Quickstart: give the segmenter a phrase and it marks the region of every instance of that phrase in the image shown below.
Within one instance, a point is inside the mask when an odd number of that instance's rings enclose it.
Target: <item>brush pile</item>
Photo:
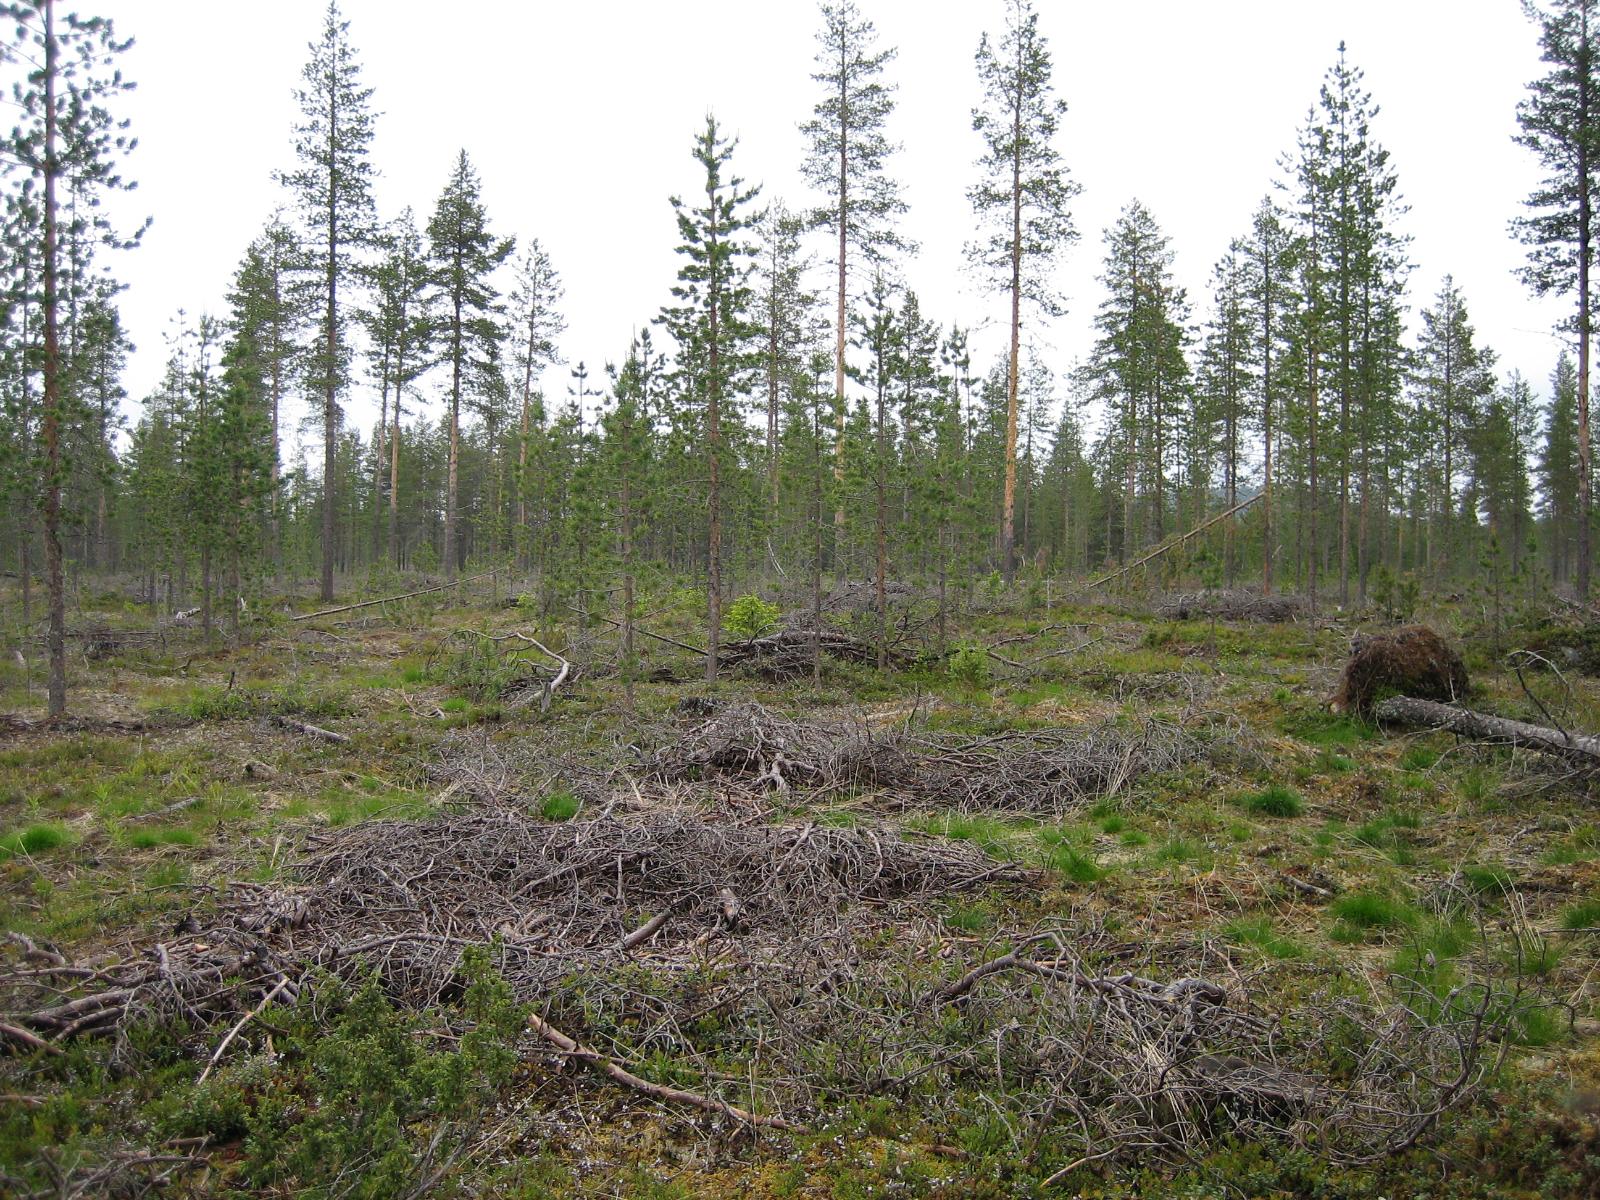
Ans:
[[[1164,597],[1154,605],[1155,615],[1168,619],[1184,620],[1201,618],[1272,623],[1293,621],[1305,613],[1304,601],[1298,596],[1279,594],[1264,595],[1254,591],[1214,589],[1172,594]]]
[[[489,943],[492,960],[548,1041],[576,1032],[591,1066],[671,1060],[704,1091],[675,1094],[732,1119],[782,1112],[785,1128],[845,1099],[891,1095],[938,1110],[954,1094],[982,1087],[1000,1109],[1018,1150],[1047,1138],[1062,1157],[1191,1156],[1230,1138],[1287,1139],[1341,1162],[1377,1157],[1412,1144],[1476,1087],[1490,1065],[1496,997],[1468,986],[1431,1006],[1352,1001],[1347,987],[1305,996],[1280,1016],[1258,1010],[1255,985],[1218,946],[1117,941],[1087,912],[1045,930],[997,929],[998,946],[946,932],[937,909],[944,895],[1032,882],[1033,874],[954,843],[914,844],[882,830],[708,823],[685,811],[552,825],[500,811],[421,823],[371,822],[321,837],[281,885],[235,884],[207,914],[154,943],[84,964],[19,938],[20,961],[0,964],[0,1036],[19,1048],[59,1053],[62,1041],[93,1034],[115,1037],[133,1066],[128,1030],[150,1021],[193,1032],[199,1053],[268,1036],[247,1026],[264,1003],[296,1004],[324,969],[351,979],[375,975],[395,1000],[422,1009],[458,995],[466,948]],[[660,1099],[663,1089],[620,1067],[606,1074]],[[222,1041],[212,1031],[242,1013]]]
[[[812,722],[783,717],[755,703],[722,707],[655,756],[651,774],[662,783],[733,781],[755,792],[801,788],[825,795],[869,790],[889,806],[1057,814],[1117,794],[1143,775],[1180,768],[1205,756],[1205,744],[1178,726],[1151,719],[1131,729],[1110,723],[1074,730],[1015,730],[989,735],[917,734],[901,729],[875,729],[861,722]]]

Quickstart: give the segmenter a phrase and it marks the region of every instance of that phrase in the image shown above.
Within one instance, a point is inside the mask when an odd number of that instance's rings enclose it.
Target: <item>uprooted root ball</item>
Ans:
[[[1357,638],[1336,690],[1327,703],[1332,712],[1370,717],[1375,703],[1386,694],[1401,694],[1416,698],[1447,702],[1460,699],[1467,693],[1468,677],[1462,657],[1437,633],[1425,626],[1412,624],[1389,633]]]

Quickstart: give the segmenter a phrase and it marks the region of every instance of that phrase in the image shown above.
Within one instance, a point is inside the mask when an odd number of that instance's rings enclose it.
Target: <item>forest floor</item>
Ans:
[[[647,638],[632,712],[624,702],[613,630],[560,627],[486,593],[434,595],[292,623],[317,605],[284,599],[238,649],[150,619],[110,591],[79,602],[72,655],[72,721],[44,727],[41,648],[0,666],[0,1108],[0,1193],[28,1196],[172,1195],[1585,1197],[1600,1194],[1600,818],[1591,781],[1533,755],[1331,716],[1325,707],[1358,623],[1326,617],[1274,623],[1155,619],[1136,605],[991,604],[958,620],[959,638],[983,648],[964,680],[928,654],[886,671],[829,659],[821,683],[738,672],[708,686],[691,651]],[[1478,709],[1600,732],[1600,679],[1514,672],[1450,608],[1420,615],[1464,646]],[[701,643],[694,592],[648,597],[644,627],[689,646]],[[536,638],[579,668],[540,708],[550,659],[514,632]]]

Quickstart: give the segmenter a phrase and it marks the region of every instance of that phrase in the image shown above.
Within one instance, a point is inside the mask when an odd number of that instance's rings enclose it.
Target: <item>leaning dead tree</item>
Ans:
[[[1559,756],[1585,768],[1600,770],[1600,737],[1581,734],[1487,714],[1449,704],[1402,696],[1389,698],[1378,703],[1374,713],[1380,720],[1413,727],[1446,731],[1468,738],[1530,749]]]

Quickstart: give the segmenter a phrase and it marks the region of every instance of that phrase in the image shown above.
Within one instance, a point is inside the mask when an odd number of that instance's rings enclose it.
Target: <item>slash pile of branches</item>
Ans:
[[[919,734],[902,728],[875,729],[861,722],[811,722],[785,717],[755,703],[722,707],[654,756],[652,775],[662,783],[736,781],[757,791],[805,788],[823,794],[870,790],[893,805],[1056,813],[1117,794],[1143,775],[1180,768],[1205,756],[1204,742],[1176,725],[1151,719],[1131,729],[1110,723],[1070,730],[1012,730],[990,735]]]
[[[203,1036],[204,1075],[266,1033],[250,1024],[272,1004],[292,1004],[318,985],[318,968],[350,979],[375,975],[395,1000],[421,1009],[457,994],[466,949],[486,944],[543,1046],[653,1100],[710,1111],[731,1122],[793,1130],[843,1099],[892,1096],[936,1114],[976,1087],[999,1109],[1018,1155],[1048,1149],[1064,1174],[1091,1161],[1136,1156],[1185,1157],[1227,1138],[1288,1139],[1343,1162],[1374,1158],[1415,1144],[1446,1110],[1467,1100],[1489,1069],[1509,1006],[1486,986],[1464,985],[1450,994],[1354,1001],[1347,986],[1307,995],[1275,1014],[1258,1007],[1262,989],[1216,946],[1118,942],[1088,913],[1049,928],[1005,927],[990,945],[944,928],[941,898],[963,892],[1020,888],[1038,883],[1034,873],[948,840],[913,841],[881,828],[709,821],[687,809],[655,809],[636,816],[550,824],[505,807],[417,822],[374,821],[316,836],[280,884],[234,883],[162,938],[81,963],[17,935],[0,967],[0,1040],[23,1052],[58,1053],[70,1038],[105,1035],[133,1062],[127,1031],[153,1020]],[[694,1089],[651,1082],[646,1061],[673,1060]]]
[[[1224,620],[1276,623],[1296,620],[1306,612],[1304,601],[1299,596],[1279,594],[1264,595],[1258,592],[1243,590],[1214,589],[1172,594],[1161,598],[1154,606],[1155,615],[1169,619],[1214,618]]]

